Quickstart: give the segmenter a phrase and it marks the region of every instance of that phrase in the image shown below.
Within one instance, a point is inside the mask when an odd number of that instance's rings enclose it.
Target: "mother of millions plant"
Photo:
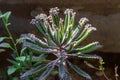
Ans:
[[[100,42],[94,42],[89,44],[85,46],[80,46],[80,45],[92,32],[96,30],[96,28],[92,27],[92,25],[88,23],[88,19],[86,18],[81,18],[78,25],[76,27],[75,24],[75,15],[76,13],[71,9],[66,9],[64,13],[65,15],[65,20],[59,17],[59,10],[56,6],[55,8],[51,8],[49,12],[51,14],[48,16],[45,14],[40,14],[35,17],[35,19],[32,19],[31,23],[33,24],[38,31],[39,33],[42,37],[41,39],[37,38],[35,35],[28,33],[30,34],[22,34],[20,37],[25,39],[22,41],[23,46],[28,48],[32,51],[34,51],[40,54],[41,55],[50,55],[52,54],[56,56],[56,59],[54,60],[47,60],[41,63],[40,64],[40,65],[29,70],[22,74],[21,79],[24,79],[29,76],[36,73],[41,72],[40,78],[39,76],[37,79],[38,80],[46,80],[46,79],[52,71],[58,67],[58,72],[60,80],[72,80],[72,79],[69,72],[68,73],[67,67],[70,66],[75,72],[89,80],[93,80],[92,79],[89,74],[88,74],[81,69],[75,65],[72,64],[69,60],[69,58],[74,57],[76,57],[82,59],[95,59],[99,60],[100,64],[99,68],[100,70],[104,68],[102,66],[103,62],[101,61],[103,61],[101,57],[96,55],[84,54],[95,50],[101,47],[102,46],[98,43]]]
[[[46,80],[46,79],[51,73],[54,69],[58,69],[58,72],[60,80],[72,80],[72,79],[68,70],[67,69],[68,66],[70,66],[75,72],[84,77],[88,80],[92,80],[91,76],[75,65],[72,64],[69,60],[69,58],[76,57],[82,59],[89,59],[87,60],[94,59],[99,60],[100,65],[98,69],[97,67],[98,70],[103,70],[102,63],[103,65],[103,59],[99,56],[95,55],[85,54],[95,50],[101,47],[102,46],[98,43],[100,42],[94,42],[84,46],[80,46],[80,45],[92,32],[96,30],[96,28],[92,27],[93,26],[87,22],[90,21],[86,18],[81,18],[78,25],[76,27],[75,24],[75,15],[76,13],[71,9],[66,9],[64,13],[65,15],[65,20],[59,17],[59,10],[56,6],[55,8],[51,8],[49,12],[51,14],[48,16],[45,14],[40,14],[33,19],[32,20],[31,22],[35,27],[38,31],[41,37],[43,38],[38,38],[33,34],[22,34],[20,38],[15,41],[9,29],[8,28],[9,23],[8,21],[10,14],[10,12],[8,12],[4,14],[0,13],[0,18],[2,18],[6,29],[8,33],[9,36],[7,37],[0,37],[0,47],[3,48],[10,48],[13,50],[13,54],[12,55],[14,59],[15,60],[8,60],[14,65],[10,67],[9,66],[8,73],[10,75],[18,71],[18,73],[20,73],[21,77],[20,75],[21,80],[35,80],[35,76],[37,80]],[[52,54],[56,56],[56,58],[57,59],[53,60],[46,59],[46,56]],[[10,39],[13,44],[12,46],[8,43],[2,41],[6,39]],[[18,52],[17,45],[18,43],[22,43],[22,49],[19,51]],[[39,56],[34,56],[33,53],[39,53]],[[40,72],[40,77],[37,76],[39,76],[38,72]],[[92,67],[94,66],[90,65],[88,65]]]

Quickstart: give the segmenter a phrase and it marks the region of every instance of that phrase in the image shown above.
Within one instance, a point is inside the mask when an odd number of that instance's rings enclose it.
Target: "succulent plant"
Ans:
[[[41,38],[37,38],[34,34],[23,34],[22,33],[21,38],[24,38],[23,42],[22,42],[24,47],[26,47],[32,51],[34,51],[44,57],[43,55],[50,55],[52,54],[56,56],[56,59],[54,60],[47,60],[43,62],[41,62],[38,66],[31,69],[22,74],[21,78],[24,78],[38,72],[44,72],[42,73],[41,73],[40,77],[36,78],[39,80],[45,80],[54,69],[54,68],[58,67],[58,72],[60,80],[72,80],[72,79],[68,70],[67,69],[68,66],[70,66],[75,72],[89,80],[93,80],[92,79],[89,74],[88,74],[81,69],[75,65],[72,64],[68,59],[72,57],[74,57],[82,59],[96,59],[101,60],[103,59],[99,56],[95,55],[85,54],[95,50],[101,47],[102,46],[98,43],[100,42],[93,42],[89,44],[84,46],[80,46],[80,45],[92,32],[96,30],[96,28],[94,27],[92,27],[92,25],[88,23],[90,21],[86,18],[81,18],[77,26],[75,26],[75,12],[73,12],[73,9],[66,9],[64,13],[65,15],[65,20],[59,17],[59,10],[56,6],[55,8],[51,8],[49,12],[51,14],[48,16],[45,14],[40,14],[35,17],[35,19],[32,19],[31,24],[33,24],[38,31],[39,35],[40,33]]]

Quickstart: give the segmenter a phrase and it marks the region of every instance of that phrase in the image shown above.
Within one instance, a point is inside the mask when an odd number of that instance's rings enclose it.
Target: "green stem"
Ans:
[[[5,23],[5,21],[3,17],[2,20],[4,24],[6,30],[8,34],[10,39],[11,39],[11,40],[13,44],[14,48],[13,52],[14,50],[17,55],[18,56],[19,56],[17,47],[15,43],[14,39],[8,27],[8,24],[10,23]],[[2,12],[0,10],[0,15],[2,15]]]
[[[5,28],[13,44],[15,53],[18,55],[16,56],[19,56],[17,48],[15,42],[11,33],[9,29],[8,30],[8,26],[9,25],[5,24]],[[3,22],[5,23],[4,20]]]

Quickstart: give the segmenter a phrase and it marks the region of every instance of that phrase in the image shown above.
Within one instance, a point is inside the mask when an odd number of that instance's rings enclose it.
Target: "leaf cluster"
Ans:
[[[100,66],[99,65],[100,70],[103,70],[102,63],[101,62],[103,62],[102,58],[99,56],[95,55],[85,54],[91,52],[99,48],[101,48],[101,46],[98,41],[94,42],[93,42],[84,46],[80,46],[80,45],[92,32],[96,30],[96,28],[94,27],[92,27],[92,25],[88,23],[90,21],[86,18],[81,18],[77,26],[75,24],[75,18],[76,12],[73,11],[73,9],[66,9],[64,12],[65,17],[64,19],[60,18],[59,13],[59,8],[55,7],[56,8],[51,8],[49,12],[49,15],[43,14],[44,13],[37,15],[33,20],[32,18],[31,24],[33,24],[37,30],[40,36],[42,36],[42,38],[39,38],[35,36],[36,35],[30,33],[28,34],[22,34],[20,38],[15,41],[11,33],[8,28],[9,24],[8,20],[10,16],[11,12],[8,12],[4,14],[1,13],[0,18],[2,18],[3,21],[5,25],[5,27],[8,33],[8,37],[0,37],[0,48],[2,48],[1,50],[2,52],[4,48],[9,48],[13,50],[13,52],[12,56],[14,60],[9,59],[7,60],[13,64],[13,65],[9,67],[8,72],[9,75],[11,75],[16,72],[18,72],[23,75],[20,76],[21,79],[29,80],[37,78],[35,79],[39,80],[46,80],[49,75],[54,71],[57,69],[57,72],[59,75],[60,80],[72,80],[72,79],[69,72],[67,68],[68,66],[70,67],[77,73],[88,80],[92,80],[91,76],[81,69],[69,61],[69,58],[74,57],[79,58],[85,60],[89,60],[93,59],[101,61],[100,62]],[[47,59],[47,55],[55,55],[56,57],[56,59],[55,60],[51,60]],[[2,41],[6,39],[10,39],[13,44],[12,46],[8,43]],[[18,43],[22,43],[22,47],[20,51],[18,51],[17,46]],[[36,52],[38,56],[34,56]],[[40,71],[40,75],[39,77],[39,73]]]
[[[48,55],[52,54],[56,56],[56,58],[57,59],[53,60],[46,61],[46,63],[27,71],[20,77],[23,78],[24,78],[38,72],[42,72],[41,76],[37,78],[39,79],[37,80],[45,80],[50,73],[54,70],[57,65],[58,69],[58,73],[60,78],[60,80],[72,80],[72,79],[68,70],[67,69],[68,66],[70,66],[75,72],[89,80],[93,80],[92,79],[89,74],[88,74],[81,69],[71,63],[68,59],[72,57],[76,57],[82,59],[92,59],[101,60],[103,59],[99,56],[95,55],[91,55],[85,54],[93,51],[101,47],[102,46],[98,43],[100,42],[94,42],[84,46],[80,46],[80,45],[92,32],[96,30],[96,28],[92,27],[92,25],[87,22],[90,21],[86,18],[81,18],[77,26],[75,26],[75,15],[76,13],[71,9],[66,9],[64,13],[65,14],[65,18],[63,21],[63,19],[59,17],[59,10],[56,6],[55,8],[51,8],[49,12],[51,14],[48,16],[45,14],[40,14],[33,19],[32,20],[31,22],[35,27],[42,38],[42,39],[37,38],[34,34],[22,34],[20,37],[25,39],[22,41],[24,47],[26,47],[37,53],[42,54]]]

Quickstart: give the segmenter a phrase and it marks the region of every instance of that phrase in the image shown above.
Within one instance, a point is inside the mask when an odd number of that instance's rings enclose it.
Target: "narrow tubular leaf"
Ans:
[[[55,33],[49,25],[47,31],[48,29],[48,33],[51,39],[54,41],[54,33]]]
[[[56,53],[56,49],[46,49],[32,43],[28,42],[25,42],[23,43],[24,47],[27,47],[31,49],[35,50],[39,52],[52,53]]]
[[[41,65],[37,67],[27,71],[23,74],[22,75],[20,78],[23,78],[36,73],[41,71],[47,67],[47,65],[45,64],[41,64]]]
[[[77,36],[75,40],[79,40],[85,33],[87,30],[88,29],[84,28],[81,33],[80,33],[78,37]],[[81,29],[81,27],[83,26],[79,25]]]
[[[83,47],[77,48],[74,50],[77,51],[81,53],[88,53],[93,51],[97,49],[103,47],[98,43],[100,42],[94,42],[90,44],[89,44]]]
[[[89,74],[88,74],[79,68],[68,61],[67,61],[70,67],[76,72],[80,75],[84,77],[89,80],[93,80],[92,79]]]
[[[59,27],[59,18],[57,14],[53,14],[55,15],[52,15],[53,22],[56,27]]]
[[[77,46],[88,37],[93,30],[97,30],[93,27],[89,27],[88,29],[87,27],[87,30],[81,38],[77,41],[76,42],[74,46],[76,47]]]
[[[63,80],[72,80],[72,79],[68,71],[67,70],[64,76]]]
[[[36,35],[30,34],[22,34],[21,36],[21,40],[23,38],[22,42],[24,40],[26,40],[36,44],[37,45],[38,45],[43,48],[49,48],[48,44],[45,42],[41,40],[36,37],[34,36]]]
[[[65,63],[66,62],[62,60],[64,59],[60,59],[60,62],[58,66],[59,68],[59,76],[61,80],[72,80],[72,79],[68,71],[67,70]]]
[[[45,70],[39,78],[38,80],[45,80],[50,73],[51,73],[54,68],[56,63],[53,63],[49,65],[47,69],[48,70]]]
[[[89,59],[87,60],[95,59],[102,60],[102,57],[96,55],[84,54],[78,54],[80,55],[76,55],[81,59]]]
[[[64,31],[65,33],[69,24],[68,15],[66,14],[65,20]]]
[[[61,58],[59,65],[59,76],[62,80],[64,78],[65,72],[65,64],[64,66],[63,62]]]
[[[46,34],[47,31],[47,26],[45,22],[46,21],[40,21],[39,24],[41,25],[42,29]]]
[[[55,31],[54,36],[54,40],[57,45],[59,45],[58,35],[58,31]]]
[[[47,42],[49,46],[53,46],[56,47],[57,45],[53,39],[51,38],[49,34],[46,34],[47,38]]]
[[[59,32],[60,36],[60,43],[62,44],[63,37],[64,35],[64,31],[63,22],[61,20],[60,25],[60,34]]]
[[[39,24],[40,23],[36,23],[35,26],[41,36],[42,35],[44,37],[45,37],[45,33],[42,28]]]
[[[76,36],[77,35],[79,31],[79,27],[76,27],[74,31],[72,32],[71,30],[69,31],[73,33],[69,34],[71,35],[69,39],[69,40],[66,45],[70,44]]]
[[[74,46],[75,45],[71,44],[70,45],[66,47],[66,49],[69,53],[70,52],[73,50]]]
[[[74,29],[75,19],[74,21],[75,17],[75,15],[74,12],[71,18],[71,23],[72,29]]]
[[[39,55],[41,56],[35,57],[37,56],[32,56],[32,61],[34,62],[38,62],[39,61],[40,62],[45,61],[45,55],[43,54]]]
[[[65,40],[63,37],[64,41],[61,43],[67,45],[68,41],[72,40],[71,39],[72,33],[72,31],[70,27],[68,31],[66,31],[66,32],[64,36],[65,36]]]
[[[74,40],[76,40],[81,39],[78,37],[81,37],[82,31],[82,30],[84,26],[82,26],[79,24],[76,28],[76,29],[80,29],[79,30],[74,38]]]
[[[57,37],[58,45],[62,44],[60,42],[61,34],[60,36],[60,31],[57,31]]]

